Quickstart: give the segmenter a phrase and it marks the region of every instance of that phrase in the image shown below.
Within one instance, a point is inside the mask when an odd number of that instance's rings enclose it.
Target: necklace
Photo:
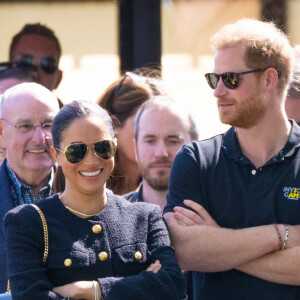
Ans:
[[[68,210],[72,212],[80,215],[86,217],[91,217],[96,215],[99,213],[93,214],[89,215],[91,214],[85,214],[75,210],[65,205],[65,206]]]
[[[98,214],[100,212],[93,214],[85,214],[76,210],[73,209],[64,204],[62,200],[62,194],[59,194],[59,198],[64,206],[70,211],[76,214],[86,217],[92,217]]]

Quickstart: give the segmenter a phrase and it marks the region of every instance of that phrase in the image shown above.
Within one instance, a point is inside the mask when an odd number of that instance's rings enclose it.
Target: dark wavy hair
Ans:
[[[53,146],[60,149],[60,146],[63,134],[67,128],[71,125],[74,120],[81,119],[91,116],[96,116],[103,120],[110,130],[112,138],[114,138],[114,131],[111,118],[107,112],[96,104],[88,101],[82,100],[74,101],[64,106],[58,113],[55,117],[53,122],[52,129],[52,134]],[[56,171],[52,189],[53,193],[63,192],[65,188],[65,179],[64,175],[60,166],[58,166]]]
[[[55,117],[53,121],[52,130],[52,134],[53,146],[59,148],[64,131],[69,127],[74,120],[86,118],[90,116],[96,116],[103,120],[110,130],[112,138],[114,138],[114,131],[111,118],[107,112],[96,104],[85,100],[76,100],[64,106],[58,113]]]

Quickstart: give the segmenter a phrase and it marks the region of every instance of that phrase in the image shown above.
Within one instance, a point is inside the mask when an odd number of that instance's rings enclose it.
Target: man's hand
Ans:
[[[184,204],[188,207],[192,209],[192,210],[177,206],[178,207],[174,207],[174,216],[180,225],[184,226],[201,225],[205,225],[210,226],[219,227],[218,225],[213,219],[207,211],[199,204],[191,200],[184,200]]]
[[[154,273],[156,273],[161,269],[161,265],[159,260],[157,260],[149,266],[146,270],[146,271],[150,271]]]

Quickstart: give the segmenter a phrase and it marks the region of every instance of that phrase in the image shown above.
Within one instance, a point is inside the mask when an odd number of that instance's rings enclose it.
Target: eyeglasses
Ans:
[[[70,163],[75,164],[76,164],[82,161],[85,157],[88,151],[89,147],[88,145],[91,145],[95,154],[99,157],[106,160],[111,158],[115,155],[116,149],[116,145],[114,141],[112,140],[101,140],[99,141],[94,141],[86,143],[73,143],[67,146],[63,152],[60,148],[54,148],[63,153],[64,153],[65,157]]]
[[[263,72],[269,68],[264,68],[266,69],[257,69],[244,72],[237,73],[235,72],[226,72],[222,74],[210,73],[206,73],[205,76],[207,81],[209,85],[212,89],[216,89],[218,83],[220,78],[222,78],[222,80],[225,86],[230,89],[235,89],[239,86],[240,82],[240,80],[239,76],[242,75],[259,72]]]
[[[46,136],[51,136],[52,124],[51,122],[46,122],[40,125],[35,125],[31,123],[23,123],[19,125],[16,125],[7,120],[2,118],[1,120],[5,121],[5,122],[19,130],[20,133],[25,134],[35,131],[36,127],[40,127],[43,132]]]
[[[19,68],[23,68],[26,69],[30,71],[37,71],[38,67],[34,64],[34,57],[30,55],[25,54],[17,57],[16,62],[17,63]],[[58,66],[58,62],[51,56],[43,57],[40,61],[40,66],[43,71],[48,74],[52,74],[57,70]]]

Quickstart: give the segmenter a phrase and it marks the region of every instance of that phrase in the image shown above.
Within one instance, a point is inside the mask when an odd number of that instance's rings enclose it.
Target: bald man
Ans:
[[[54,94],[44,87],[36,83],[22,83],[7,90],[3,95],[0,108],[0,134],[4,148],[6,149],[6,158],[0,166],[0,259],[0,292],[5,292],[7,287],[7,268],[5,244],[3,230],[3,219],[6,213],[11,209],[21,204],[28,203],[33,203],[39,199],[50,195],[52,185],[54,161],[50,152],[50,147],[52,143],[52,139],[51,132],[53,119],[59,110],[57,99]]]

